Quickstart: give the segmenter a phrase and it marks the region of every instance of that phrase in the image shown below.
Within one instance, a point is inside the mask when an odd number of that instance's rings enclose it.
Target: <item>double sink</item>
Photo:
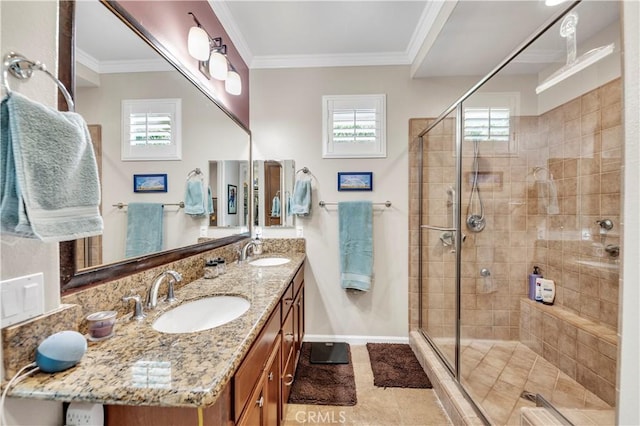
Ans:
[[[239,317],[249,309],[250,303],[246,298],[238,296],[218,295],[199,299],[181,304],[161,315],[152,325],[154,330],[164,333],[191,333],[211,329],[225,324]],[[257,267],[279,266],[290,262],[289,258],[275,257],[265,257],[248,262],[249,265]]]

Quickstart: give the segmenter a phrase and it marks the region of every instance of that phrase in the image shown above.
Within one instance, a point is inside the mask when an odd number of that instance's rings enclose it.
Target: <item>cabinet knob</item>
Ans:
[[[290,381],[284,383],[286,387],[287,386],[291,386],[294,380],[294,376],[292,374],[289,374],[285,375],[285,378],[290,379]]]
[[[270,381],[274,381],[273,380],[274,375],[273,372],[270,372],[268,376],[268,380]]]
[[[260,408],[263,407],[264,403],[264,398],[262,395],[259,400],[256,402],[257,404]]]

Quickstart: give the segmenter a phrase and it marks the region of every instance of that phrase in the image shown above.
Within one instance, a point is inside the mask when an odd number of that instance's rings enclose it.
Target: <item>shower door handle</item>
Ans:
[[[448,232],[457,232],[457,228],[444,227],[438,226],[426,225],[422,225],[419,227],[432,230]]]

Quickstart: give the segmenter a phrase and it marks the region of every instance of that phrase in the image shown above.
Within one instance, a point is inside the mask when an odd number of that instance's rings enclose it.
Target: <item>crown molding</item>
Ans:
[[[156,72],[173,71],[176,69],[163,59],[132,60],[100,61],[80,49],[75,49],[75,60],[98,74],[122,73],[145,72]]]
[[[229,36],[234,46],[248,67],[252,62],[254,57],[246,41],[238,27],[225,1],[215,0],[208,0],[209,5]]]
[[[374,66],[399,65],[406,65],[411,63],[409,56],[404,52],[391,52],[387,53],[357,54],[321,55],[286,55],[258,56],[254,57],[250,65],[251,69],[304,68],[321,67]]]

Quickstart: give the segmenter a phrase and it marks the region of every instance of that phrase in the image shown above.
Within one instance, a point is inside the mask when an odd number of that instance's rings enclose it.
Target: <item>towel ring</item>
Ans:
[[[75,105],[69,92],[62,82],[47,70],[45,65],[39,62],[35,62],[30,60],[18,53],[14,52],[9,52],[3,59],[2,86],[8,96],[11,92],[8,81],[8,72],[18,79],[23,80],[28,80],[33,74],[33,70],[41,71],[50,77],[56,84],[63,95],[67,104],[69,111],[75,112]]]

